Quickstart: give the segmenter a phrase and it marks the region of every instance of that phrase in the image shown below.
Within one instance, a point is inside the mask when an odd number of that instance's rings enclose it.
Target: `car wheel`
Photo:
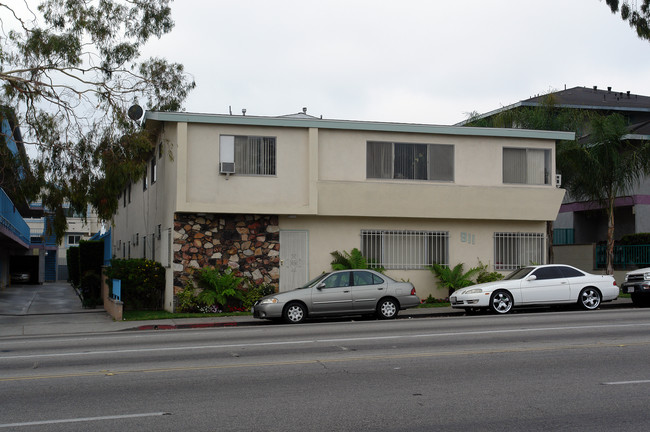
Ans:
[[[579,293],[578,303],[581,308],[588,310],[593,310],[597,308],[600,304],[601,300],[601,296],[599,291],[594,288],[589,287],[584,289]]]
[[[396,301],[392,299],[383,299],[379,304],[377,308],[377,314],[380,319],[392,319],[397,317],[399,309],[399,307]]]
[[[307,314],[306,309],[302,304],[298,303],[291,303],[285,307],[283,314],[283,318],[285,322],[293,324],[302,323],[305,319]]]
[[[513,300],[512,296],[509,292],[505,291],[497,291],[491,296],[490,301],[490,308],[493,312],[501,314],[505,314],[509,312],[512,308],[513,304]]]

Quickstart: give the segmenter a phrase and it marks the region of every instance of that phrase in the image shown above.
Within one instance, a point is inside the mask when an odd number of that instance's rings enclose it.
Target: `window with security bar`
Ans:
[[[367,142],[367,179],[396,179],[419,180],[454,181],[454,145],[432,144],[397,143],[389,142]]]
[[[448,265],[449,233],[440,231],[378,230],[361,230],[361,252],[368,261],[369,267],[383,267],[387,269],[425,269],[434,263]]]
[[[541,233],[516,233],[498,232],[494,234],[494,240],[495,270],[514,270],[524,266],[533,265],[544,264],[545,260],[545,234]]]
[[[220,146],[229,146],[230,150],[221,149],[222,158],[221,162],[233,162],[233,160],[223,160],[224,154],[234,154],[234,170],[236,174],[251,175],[276,175],[276,137],[242,136],[227,136],[223,135],[220,139]]]

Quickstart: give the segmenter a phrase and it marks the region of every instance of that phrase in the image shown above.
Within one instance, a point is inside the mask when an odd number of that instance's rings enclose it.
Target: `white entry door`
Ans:
[[[299,287],[308,282],[308,231],[280,230],[280,278],[279,291],[285,291]]]

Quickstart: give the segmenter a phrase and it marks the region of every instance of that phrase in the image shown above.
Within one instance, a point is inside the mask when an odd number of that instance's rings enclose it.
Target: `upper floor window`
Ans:
[[[240,136],[232,136],[222,135],[220,138],[220,148],[221,162],[230,163],[234,162],[234,170],[236,174],[261,175],[276,175],[276,137]]]
[[[154,156],[151,161],[151,184],[154,184],[157,180],[157,166],[156,159]]]
[[[547,185],[551,184],[551,150],[545,149],[515,148],[503,148],[503,183],[509,183],[539,185]]]
[[[68,246],[80,245],[79,244],[81,239],[81,235],[68,235]]]
[[[145,171],[143,178],[143,191],[147,190],[148,186],[148,175],[146,168]]]
[[[389,142],[367,142],[367,178],[425,180],[454,181],[454,145],[428,144],[394,143]]]

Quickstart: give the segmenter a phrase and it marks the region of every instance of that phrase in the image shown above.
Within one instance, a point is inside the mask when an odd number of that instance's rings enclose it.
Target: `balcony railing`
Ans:
[[[650,267],[650,245],[615,245],[613,252],[613,264],[614,268],[619,269],[635,268]],[[606,245],[596,245],[596,268],[606,268]]]
[[[12,201],[2,189],[0,189],[0,226],[13,234],[27,245],[30,243],[30,230],[27,224],[15,207]]]
[[[559,228],[553,230],[553,245],[571,245],[575,244],[574,233],[574,229],[570,228],[565,229]]]

